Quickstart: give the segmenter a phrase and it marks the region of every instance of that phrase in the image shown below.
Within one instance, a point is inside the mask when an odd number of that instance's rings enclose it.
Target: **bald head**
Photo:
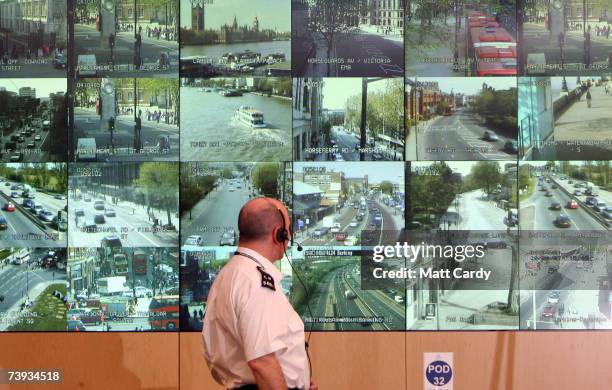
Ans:
[[[239,214],[238,223],[238,227],[240,235],[240,241],[243,242],[257,241],[271,238],[276,228],[281,230],[284,222],[285,226],[288,230],[288,224],[286,220],[287,213],[283,204],[278,200],[271,198],[260,197],[248,201],[242,208]]]

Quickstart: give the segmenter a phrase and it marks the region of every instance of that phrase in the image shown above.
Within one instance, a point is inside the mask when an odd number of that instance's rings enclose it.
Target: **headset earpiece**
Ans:
[[[284,242],[289,240],[288,234],[285,222],[284,216],[280,208],[277,208],[278,211],[281,217],[282,223],[282,229],[277,229],[276,232],[276,238],[280,243],[284,243]]]

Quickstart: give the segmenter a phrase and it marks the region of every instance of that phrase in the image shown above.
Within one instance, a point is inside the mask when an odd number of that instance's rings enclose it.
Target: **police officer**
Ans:
[[[228,389],[318,390],[317,385],[311,380],[304,340],[304,325],[284,294],[280,282],[283,275],[272,263],[282,258],[288,245],[289,235],[289,216],[283,204],[278,200],[260,197],[251,200],[244,205],[239,214],[238,223],[240,238],[238,249],[228,263],[221,269],[212,286],[207,301],[207,310],[204,318],[203,331],[204,357],[215,380]]]

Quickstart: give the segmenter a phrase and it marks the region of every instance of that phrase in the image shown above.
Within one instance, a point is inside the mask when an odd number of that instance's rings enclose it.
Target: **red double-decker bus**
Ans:
[[[473,70],[477,76],[517,76],[517,53],[516,42],[512,36],[503,28],[499,27],[474,27],[470,29],[470,56],[471,60],[474,65]]]
[[[152,330],[162,330],[173,331],[178,330],[179,324],[179,295],[159,295],[153,297],[149,305],[149,323]]]
[[[133,259],[132,266],[135,273],[138,274],[142,275],[147,273],[147,258],[148,258],[146,253],[142,251],[135,251],[133,255]]]

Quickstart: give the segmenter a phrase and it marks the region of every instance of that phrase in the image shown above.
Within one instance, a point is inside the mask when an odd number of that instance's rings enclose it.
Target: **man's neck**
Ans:
[[[256,252],[265,258],[272,263],[274,262],[273,257],[272,251],[271,251],[269,246],[268,245],[256,242],[239,242],[239,247],[247,248]]]

